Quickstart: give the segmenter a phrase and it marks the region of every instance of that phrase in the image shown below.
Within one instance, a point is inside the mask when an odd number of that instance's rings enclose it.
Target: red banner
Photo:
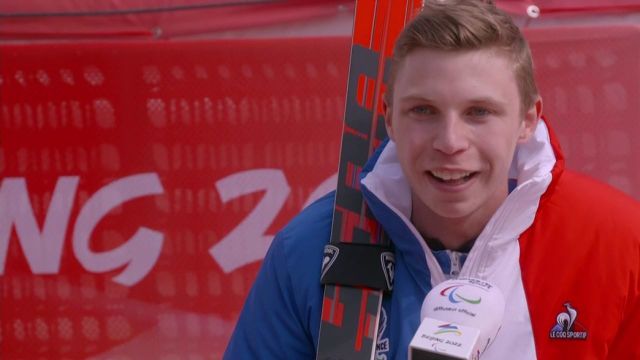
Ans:
[[[2,131],[0,210],[1,329],[3,358],[49,358],[124,355],[134,358],[161,358],[161,354],[193,354],[220,357],[249,287],[275,232],[307,203],[335,186],[346,79],[349,39],[329,39],[171,43],[137,43],[90,45],[66,44],[2,47],[1,121]]]
[[[5,45],[0,46],[0,174],[0,354],[7,359],[59,358],[188,359],[220,358],[260,262],[274,234],[307,203],[335,185],[348,63],[349,38],[247,41],[149,42]],[[582,27],[526,30],[533,49],[545,111],[560,136],[569,167],[586,172],[640,199],[640,144],[632,139],[640,132],[639,79],[636,54],[640,40],[636,27]]]

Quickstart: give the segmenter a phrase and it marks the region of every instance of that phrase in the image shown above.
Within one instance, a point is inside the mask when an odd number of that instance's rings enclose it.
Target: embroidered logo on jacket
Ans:
[[[564,304],[566,311],[560,312],[557,316],[556,323],[551,329],[549,334],[550,338],[555,339],[580,340],[586,340],[587,336],[587,330],[578,322],[576,320],[578,314],[577,310],[573,308],[569,302]]]

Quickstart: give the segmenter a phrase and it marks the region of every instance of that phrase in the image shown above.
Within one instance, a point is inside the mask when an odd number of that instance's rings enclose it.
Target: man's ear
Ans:
[[[392,140],[394,140],[394,137],[392,123],[392,107],[389,103],[388,99],[387,98],[387,93],[383,98],[383,109],[385,121],[385,126],[388,137]]]
[[[528,111],[524,114],[524,118],[522,130],[517,141],[523,143],[527,141],[532,137],[535,132],[538,123],[541,117],[543,105],[542,100],[539,96],[535,102]]]

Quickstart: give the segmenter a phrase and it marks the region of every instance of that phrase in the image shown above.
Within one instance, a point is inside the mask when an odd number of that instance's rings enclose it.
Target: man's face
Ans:
[[[387,107],[386,120],[387,131],[397,145],[399,161],[412,189],[414,202],[419,201],[436,216],[447,218],[490,217],[505,199],[508,189],[508,172],[517,143],[528,139],[536,126],[540,103],[525,112],[521,111],[518,87],[511,62],[497,50],[489,49],[448,52],[435,50],[419,49],[410,53],[402,62],[396,74],[392,103]]]

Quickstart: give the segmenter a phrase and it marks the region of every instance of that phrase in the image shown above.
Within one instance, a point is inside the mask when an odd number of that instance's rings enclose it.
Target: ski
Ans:
[[[384,292],[393,289],[393,255],[389,248],[390,241],[366,207],[359,185],[359,175],[368,158],[386,137],[382,97],[389,74],[389,66],[395,40],[404,26],[422,7],[422,0],[358,0],[356,2],[344,124],[339,166],[339,177],[336,194],[330,243],[325,249],[322,272],[322,283],[325,284],[317,356],[319,360],[332,359],[366,360],[375,359],[379,317]]]

